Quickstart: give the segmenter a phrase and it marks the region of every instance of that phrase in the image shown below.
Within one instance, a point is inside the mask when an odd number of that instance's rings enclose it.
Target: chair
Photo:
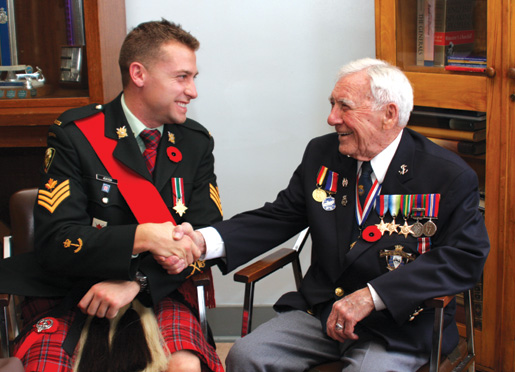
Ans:
[[[455,296],[438,297],[425,301],[425,307],[435,308],[435,313],[431,354],[429,363],[420,368],[417,372],[423,372],[466,371],[475,371],[475,360],[472,303],[471,298],[471,290],[466,290],[464,294],[466,337],[461,337],[458,346],[448,355],[441,355],[441,347],[442,341],[444,308]],[[245,267],[234,274],[234,280],[245,284],[245,289],[242,326],[242,337],[251,332],[253,299],[254,295],[255,285],[258,281],[290,263],[292,264],[297,289],[299,289],[302,278],[299,255],[309,235],[309,230],[305,229],[298,236],[293,248],[281,248],[259,260]],[[343,367],[342,363],[338,361],[313,367],[309,372],[341,372]]]
[[[3,247],[4,251],[3,258],[23,253],[32,251],[34,247],[34,224],[33,209],[37,195],[38,190],[35,188],[21,190],[12,195],[9,202],[9,208],[11,220],[11,235],[4,237],[4,243]],[[4,358],[10,356],[12,349],[11,341],[18,335],[21,324],[16,307],[19,302],[18,296],[13,296],[5,294],[0,294],[0,328],[1,354]],[[205,287],[209,285],[210,281],[210,277],[207,271],[196,274],[192,277],[197,289],[200,322],[204,336],[208,339],[208,326],[206,316],[206,309],[204,293]]]

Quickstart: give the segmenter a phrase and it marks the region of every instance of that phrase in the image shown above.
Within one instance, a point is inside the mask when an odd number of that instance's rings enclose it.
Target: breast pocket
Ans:
[[[93,225],[101,227],[111,224],[117,225],[122,224],[131,223],[135,221],[134,217],[122,195],[119,190],[117,181],[108,176],[98,174],[93,177],[85,177],[86,190],[88,199],[88,214],[91,216]]]

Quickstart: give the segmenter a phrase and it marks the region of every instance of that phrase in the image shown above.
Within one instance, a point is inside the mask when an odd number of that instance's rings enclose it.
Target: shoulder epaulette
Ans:
[[[103,105],[97,104],[91,104],[89,105],[70,109],[61,114],[54,122],[54,124],[59,126],[63,126],[71,122],[88,117],[97,113],[98,112],[103,110]]]
[[[211,133],[202,125],[196,121],[188,118],[183,124],[181,124],[183,127],[203,133],[209,137],[211,137]]]

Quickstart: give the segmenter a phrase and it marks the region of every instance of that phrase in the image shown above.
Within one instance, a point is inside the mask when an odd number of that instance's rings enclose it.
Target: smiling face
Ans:
[[[182,123],[186,120],[187,106],[191,100],[197,97],[197,93],[194,79],[198,73],[196,65],[196,56],[194,51],[182,44],[175,42],[170,42],[162,46],[159,58],[153,62],[144,65],[135,61],[131,66],[131,77],[138,91],[137,98],[132,101],[131,111],[149,128],[156,128],[163,124]]]
[[[379,109],[374,109],[374,100],[370,91],[370,80],[365,70],[341,78],[336,84],[330,96],[331,112],[328,118],[328,124],[334,127],[339,136],[339,150],[343,155],[347,155],[358,160],[370,160],[382,151],[395,139],[402,128],[397,126],[398,118],[396,104],[390,103]]]

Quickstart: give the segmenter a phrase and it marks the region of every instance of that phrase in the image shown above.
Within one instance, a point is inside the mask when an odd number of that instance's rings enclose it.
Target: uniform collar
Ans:
[[[122,94],[121,101],[121,106],[126,118],[129,125],[135,137],[141,152],[145,151],[145,145],[143,141],[140,136],[141,132],[146,129],[148,129],[130,110],[127,106],[124,99],[124,94]],[[162,136],[164,125],[159,126],[161,127],[153,128],[158,130]]]

